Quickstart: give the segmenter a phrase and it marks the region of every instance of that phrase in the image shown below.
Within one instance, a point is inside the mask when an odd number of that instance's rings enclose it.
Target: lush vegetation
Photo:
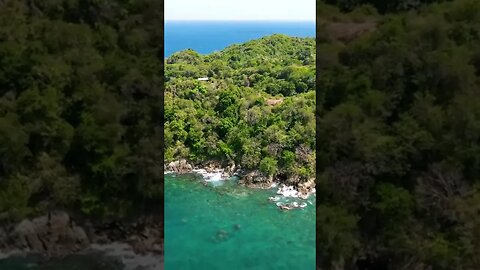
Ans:
[[[201,55],[191,50],[179,52],[166,59],[165,74],[166,85],[165,94],[165,161],[185,158],[195,163],[211,160],[232,161],[246,169],[260,169],[265,175],[293,179],[300,181],[315,177],[315,124],[314,120],[315,102],[315,40],[311,38],[295,38],[282,35],[272,35],[240,45],[234,45],[222,51],[208,55]],[[209,81],[197,81],[201,77],[209,77]]]
[[[163,16],[163,1],[83,0],[7,0],[0,3],[0,222],[54,209],[63,208],[79,210],[84,214],[100,217],[124,217],[154,203],[161,203],[163,199],[162,172],[162,114]]]
[[[419,8],[426,4],[444,2],[449,0],[323,0],[327,4],[338,6],[340,10],[345,11],[351,11],[360,6],[365,5],[370,5],[374,7],[381,13],[389,13],[401,11],[405,11]]]
[[[319,33],[318,56],[318,73],[317,186],[317,237],[318,267],[322,269],[478,269],[480,245],[480,3],[475,0],[459,0],[422,6],[418,9],[381,16],[372,11],[362,20],[375,22],[373,29],[350,42],[341,42],[325,33]],[[416,1],[361,1],[369,4]],[[359,16],[355,10],[337,17]]]

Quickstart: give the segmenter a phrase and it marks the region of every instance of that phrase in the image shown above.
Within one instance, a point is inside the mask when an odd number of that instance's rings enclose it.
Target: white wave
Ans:
[[[277,194],[286,197],[291,197],[295,198],[299,197],[300,193],[292,186],[287,186],[283,184],[282,185],[279,189],[278,188]]]
[[[227,179],[224,177],[223,176],[223,170],[218,169],[211,172],[208,172],[204,169],[195,169],[192,171],[203,176],[205,181],[209,182],[213,182],[225,180]]]
[[[6,253],[0,252],[0,260],[3,260],[13,256],[23,255],[21,254],[23,253],[19,250],[11,250],[13,251],[4,252]]]
[[[269,200],[275,202],[280,200],[281,198],[278,196],[274,196],[276,197],[269,197]]]

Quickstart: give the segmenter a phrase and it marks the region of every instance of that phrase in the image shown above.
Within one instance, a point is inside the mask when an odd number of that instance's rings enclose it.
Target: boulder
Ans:
[[[183,174],[191,172],[193,168],[194,167],[185,160],[186,159],[182,159],[180,160],[171,162],[166,166],[166,170],[169,171],[171,171],[177,174]]]
[[[62,211],[56,211],[31,219],[25,219],[17,224],[4,225],[4,227],[0,227],[0,251],[8,253],[17,250],[22,253],[32,253],[42,255],[48,257],[62,257],[85,249],[89,247],[90,243],[103,244],[108,244],[114,242],[129,243],[134,250],[139,253],[151,252],[162,255],[163,253],[163,230],[162,221],[157,218],[142,218],[132,223],[117,222],[101,223],[94,224],[88,221],[82,223],[82,226],[77,225],[70,215]]]
[[[26,219],[22,221],[14,227],[12,232],[8,235],[8,243],[14,244],[6,249],[15,249],[52,256],[63,255],[69,254],[87,247],[90,242],[84,230],[73,223],[67,213],[59,211],[32,219],[33,220]]]
[[[204,162],[201,166],[201,168],[205,169],[206,172],[211,173],[221,171],[225,170],[224,169],[221,162],[216,160],[209,160],[211,161]]]
[[[234,175],[236,173],[237,169],[236,165],[232,160],[225,169],[225,173],[229,175],[230,176]]]
[[[13,233],[10,237],[10,242],[15,243],[15,248],[19,248],[17,249],[42,253],[45,251],[43,246],[38,236],[37,231],[36,224],[29,220],[27,218],[14,227]]]
[[[264,175],[263,173],[258,170],[254,170],[247,173],[243,176],[239,182],[241,184],[251,188],[270,188],[273,183],[273,177]]]

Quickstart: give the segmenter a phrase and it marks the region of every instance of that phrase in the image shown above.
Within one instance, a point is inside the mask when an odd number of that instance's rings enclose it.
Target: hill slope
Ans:
[[[267,176],[294,179],[298,182],[313,177],[315,169],[315,124],[314,120],[315,100],[315,40],[310,38],[295,38],[282,35],[273,35],[239,45],[233,45],[220,52],[204,56],[190,50],[177,53],[166,59],[165,126],[165,161],[186,158],[194,162],[200,162],[208,160],[230,160],[247,169],[259,169]],[[197,81],[197,77],[210,77],[208,82]]]

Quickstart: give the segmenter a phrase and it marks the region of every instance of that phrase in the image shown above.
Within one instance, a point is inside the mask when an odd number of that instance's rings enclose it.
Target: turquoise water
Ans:
[[[276,34],[283,34],[300,37],[315,37],[315,21],[307,22],[264,21],[169,21],[165,21],[165,56],[167,57],[176,52],[187,49],[192,49],[202,54],[206,54],[221,50],[230,45],[242,43],[269,35]]]
[[[73,270],[123,270],[124,268],[122,264],[116,260],[107,258],[96,254],[89,254],[87,255],[74,255],[59,259],[44,261],[39,257],[29,256],[31,257],[14,257],[2,260],[0,260],[0,269],[3,270],[66,270],[64,269]]]
[[[306,208],[287,211],[281,211],[267,198],[275,194],[275,190],[262,190],[245,188],[237,185],[236,181],[229,180],[220,185],[203,185],[198,176],[190,175],[185,176],[165,175],[165,269],[207,269],[211,270],[222,269],[238,270],[245,269],[256,269],[260,270],[273,269],[279,270],[284,269],[310,270],[315,269],[315,218],[314,197],[310,197],[310,202]]]

